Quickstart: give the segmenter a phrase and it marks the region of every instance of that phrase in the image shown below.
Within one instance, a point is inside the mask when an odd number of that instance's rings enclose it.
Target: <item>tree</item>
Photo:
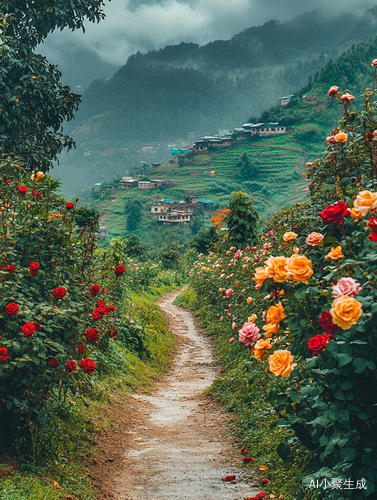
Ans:
[[[229,230],[228,237],[229,244],[230,244],[239,248],[254,242],[257,236],[257,229],[260,223],[258,212],[255,208],[252,198],[244,192],[241,191],[237,192],[233,192],[228,204],[228,209],[231,211],[226,215],[225,222]]]
[[[126,226],[128,231],[132,231],[136,229],[140,223],[142,207],[140,200],[136,199],[128,199],[125,205],[125,214],[127,214],[127,222]]]
[[[240,176],[245,179],[249,179],[255,177],[257,177],[256,176],[258,172],[255,166],[251,163],[249,158],[246,152],[240,156],[236,166],[239,176]]]
[[[2,39],[0,49],[0,107],[1,111],[0,130],[0,139],[3,144],[3,149],[23,158],[25,168],[32,171],[36,167],[43,171],[48,171],[52,166],[52,161],[57,159],[57,155],[65,148],[71,149],[75,142],[68,136],[63,134],[62,124],[64,120],[72,120],[80,100],[80,96],[70,92],[69,86],[63,86],[60,82],[61,73],[42,56],[34,53],[35,47],[57,28],[62,29],[67,26],[72,30],[84,27],[83,23],[85,18],[93,22],[105,18],[101,8],[104,4],[102,0],[73,0],[69,2],[63,2],[56,0],[46,4],[40,0],[4,0],[0,7],[0,34]]]
[[[218,236],[216,231],[216,227],[212,226],[211,228],[201,228],[199,231],[191,241],[190,246],[198,251],[198,253],[206,253],[210,250],[212,245],[218,240]]]
[[[125,241],[125,252],[129,257],[136,258],[140,260],[141,256],[146,252],[147,246],[147,245],[142,243],[140,239],[139,239],[133,232],[130,237]]]

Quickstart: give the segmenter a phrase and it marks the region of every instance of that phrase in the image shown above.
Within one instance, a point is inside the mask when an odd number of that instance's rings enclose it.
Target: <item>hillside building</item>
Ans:
[[[153,204],[151,207],[151,214],[156,220],[168,223],[185,222],[190,222],[195,209],[202,207],[204,210],[208,210],[214,205],[214,201],[210,200],[200,200],[195,197],[190,197],[188,201],[182,200],[176,202],[168,199],[162,200]]]
[[[297,102],[298,100],[298,98],[294,95],[288,95],[290,96],[285,96],[280,98],[281,100],[281,106],[286,106],[291,103]]]
[[[254,124],[246,123],[240,128],[235,128],[235,133],[236,133],[243,138],[249,138],[254,136],[257,134],[262,137],[287,133],[287,129],[286,126],[281,125],[277,122],[273,123],[258,123]]]
[[[193,151],[201,153],[199,152],[207,151],[209,146],[216,148],[221,148],[228,147],[232,146],[234,141],[232,137],[228,136],[221,137],[205,136],[193,144]]]

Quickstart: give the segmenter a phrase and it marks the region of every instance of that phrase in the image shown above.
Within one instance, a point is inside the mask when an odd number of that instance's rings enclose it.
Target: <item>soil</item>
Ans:
[[[241,446],[232,434],[228,425],[231,419],[220,403],[205,395],[205,391],[212,383],[218,374],[213,355],[213,348],[209,339],[195,324],[191,313],[172,304],[179,292],[174,292],[160,299],[159,306],[168,318],[170,331],[176,336],[178,347],[170,369],[156,385],[151,395],[133,394],[118,407],[113,407],[110,417],[116,428],[103,433],[97,441],[99,451],[92,465],[93,479],[102,499],[111,498],[118,500],[179,500],[183,499],[212,500],[239,500],[256,495],[261,490],[254,488],[253,470],[242,463],[240,452]],[[234,474],[236,481],[225,482],[221,479]]]

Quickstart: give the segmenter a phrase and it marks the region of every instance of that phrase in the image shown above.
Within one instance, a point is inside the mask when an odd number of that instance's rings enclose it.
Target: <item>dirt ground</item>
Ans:
[[[211,342],[205,334],[196,327],[191,313],[172,304],[179,292],[175,292],[161,298],[159,305],[168,318],[170,330],[175,334],[179,346],[173,360],[172,367],[155,387],[151,395],[132,394],[119,408],[114,408],[112,419],[118,424],[118,432],[102,433],[97,442],[99,451],[92,464],[93,480],[103,498],[112,498],[118,500],[178,500],[182,499],[213,500],[239,500],[256,495],[259,491],[253,481],[253,469],[249,466],[240,468],[240,446],[231,435],[227,424],[231,418],[219,403],[204,395],[204,390],[211,385],[217,374],[214,364]],[[224,483],[221,479],[229,475],[236,475],[236,481]]]

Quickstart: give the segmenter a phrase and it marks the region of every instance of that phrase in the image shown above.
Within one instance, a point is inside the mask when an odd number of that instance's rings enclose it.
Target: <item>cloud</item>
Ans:
[[[143,52],[183,41],[190,41],[203,44],[216,39],[226,39],[246,28],[263,24],[271,19],[285,21],[305,12],[318,8],[330,16],[342,12],[351,12],[360,16],[369,7],[377,4],[377,0],[333,0],[323,5],[324,0],[113,0],[105,6],[106,19],[97,25],[86,23],[86,33],[65,31],[52,34],[50,45],[74,39],[77,44],[89,47],[104,59],[112,63],[123,65],[131,54],[139,50]],[[45,44],[49,47],[49,39]]]

